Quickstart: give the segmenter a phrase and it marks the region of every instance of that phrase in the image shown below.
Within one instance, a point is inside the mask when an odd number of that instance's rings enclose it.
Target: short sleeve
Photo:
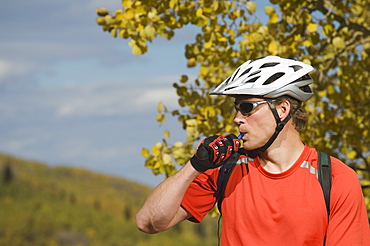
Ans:
[[[215,192],[217,188],[217,179],[219,171],[218,169],[210,169],[203,173],[198,176],[191,184],[187,190],[181,204],[182,207],[194,217],[188,220],[195,222],[201,222],[206,214],[214,207],[216,201]]]
[[[334,246],[362,245],[360,246],[370,245],[370,231],[367,213],[363,195],[359,181],[359,180],[355,172],[345,164],[334,158],[332,158],[332,178],[331,201],[331,212],[329,220],[329,225],[327,231],[327,246]]]

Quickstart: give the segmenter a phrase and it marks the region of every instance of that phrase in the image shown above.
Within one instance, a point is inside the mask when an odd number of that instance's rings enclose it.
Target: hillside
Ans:
[[[158,245],[162,246],[171,245],[200,245],[204,246],[217,244],[217,220],[213,218],[207,218],[205,223],[197,224],[185,222],[163,233],[152,235],[148,235],[141,232],[135,226],[135,215],[149,193],[151,188],[123,179],[95,173],[87,170],[67,167],[51,167],[45,164],[21,159],[6,155],[0,154],[0,246],[36,245],[67,246],[77,245],[82,246],[123,246]]]

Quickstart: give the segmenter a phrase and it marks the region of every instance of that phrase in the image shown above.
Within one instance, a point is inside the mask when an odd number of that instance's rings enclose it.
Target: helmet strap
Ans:
[[[275,140],[280,132],[284,127],[289,120],[290,120],[292,114],[293,115],[300,107],[300,103],[297,108],[293,109],[290,110],[292,110],[290,114],[282,121],[281,120],[276,109],[275,104],[274,104],[272,99],[266,99],[271,110],[273,114],[276,121],[277,127],[276,125],[275,131],[271,137],[266,143],[266,144],[259,148],[252,151],[253,152],[264,152]]]

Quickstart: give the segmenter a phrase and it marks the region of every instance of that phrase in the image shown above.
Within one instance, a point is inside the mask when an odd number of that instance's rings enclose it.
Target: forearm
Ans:
[[[188,162],[181,170],[164,181],[155,188],[148,197],[143,206],[136,216],[136,222],[139,229],[147,233],[155,233],[166,230],[187,217],[187,213],[182,209],[180,205],[186,191],[190,184],[200,173],[194,169],[190,163]]]

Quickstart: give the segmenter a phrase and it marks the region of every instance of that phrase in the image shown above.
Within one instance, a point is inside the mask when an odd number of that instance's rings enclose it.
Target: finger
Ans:
[[[233,150],[233,151],[237,151],[239,148],[240,143],[237,137],[235,136],[237,135],[231,134],[227,135],[224,137],[229,140],[227,141],[231,141],[228,144],[232,146]]]

